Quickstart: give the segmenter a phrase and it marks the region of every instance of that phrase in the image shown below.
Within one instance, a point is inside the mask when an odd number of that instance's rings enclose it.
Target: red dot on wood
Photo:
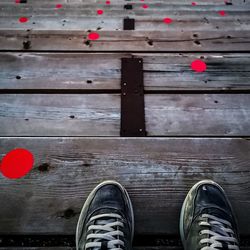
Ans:
[[[106,1],[106,4],[110,4],[111,2],[110,1]]]
[[[196,6],[198,4],[195,2],[190,3],[193,5],[191,6]]]
[[[56,7],[57,9],[62,8],[62,4],[57,4]]]
[[[206,63],[201,60],[194,60],[191,64],[191,69],[197,72],[204,72],[207,68],[207,67]]]
[[[98,11],[97,9],[97,14],[100,15],[104,14],[103,13],[103,10],[99,9]]]
[[[19,20],[19,22],[24,23],[28,21],[28,18],[26,17],[20,17]]]
[[[226,14],[227,13],[223,10],[222,10],[218,12],[220,14],[218,15],[225,16]]]
[[[20,3],[20,0],[15,0],[15,3]]]
[[[95,32],[91,32],[88,36],[89,39],[91,40],[95,40],[99,39],[100,35],[99,34]]]
[[[146,9],[149,7],[147,4],[143,4],[142,6],[145,10]]]
[[[164,18],[163,21],[167,24],[168,24],[172,23],[172,19],[170,18]]]
[[[26,175],[32,168],[34,163],[34,159],[33,154],[29,151],[25,149],[21,148],[17,148],[7,153],[3,158],[0,166],[0,170],[5,177],[12,179],[17,179],[22,177]]]

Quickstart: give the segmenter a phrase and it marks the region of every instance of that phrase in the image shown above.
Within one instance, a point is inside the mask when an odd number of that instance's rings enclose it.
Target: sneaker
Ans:
[[[183,246],[185,250],[215,250],[222,249],[226,250],[230,249],[239,250],[239,238],[237,230],[236,220],[233,214],[231,205],[226,196],[224,191],[220,185],[210,180],[203,180],[193,186],[187,195],[182,207],[180,218],[180,233]]]
[[[132,206],[129,196],[124,187],[120,184],[114,181],[106,181],[99,184],[89,195],[81,211],[76,230],[76,250],[104,250],[108,249],[119,250],[132,250],[132,243],[134,231],[134,218]]]

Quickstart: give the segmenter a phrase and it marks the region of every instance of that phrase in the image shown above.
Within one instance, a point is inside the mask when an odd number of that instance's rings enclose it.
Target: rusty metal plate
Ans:
[[[123,29],[126,30],[134,30],[135,28],[135,19],[129,18],[124,18],[123,23]]]
[[[135,137],[146,136],[145,123],[144,98],[143,68],[143,58],[122,58],[121,77],[121,126],[120,135],[128,137]]]

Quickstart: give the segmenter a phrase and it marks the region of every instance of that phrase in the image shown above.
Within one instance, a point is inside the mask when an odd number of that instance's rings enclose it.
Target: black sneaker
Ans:
[[[134,219],[132,205],[128,194],[122,185],[114,181],[105,181],[98,185],[89,195],[81,211],[76,230],[76,250],[104,250],[108,249],[123,250],[132,250],[132,243],[134,231]]]
[[[203,180],[193,186],[187,195],[182,207],[180,219],[180,233],[182,242],[185,250],[216,250],[220,249],[227,250],[232,249],[239,250],[239,240],[235,218],[233,214],[231,205],[226,196],[224,191],[220,185],[210,180]]]

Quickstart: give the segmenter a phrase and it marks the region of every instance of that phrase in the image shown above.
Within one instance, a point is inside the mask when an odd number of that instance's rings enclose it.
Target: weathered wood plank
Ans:
[[[6,10],[11,12],[11,9],[20,11],[25,10],[30,10],[35,12],[39,14],[39,10],[44,11],[48,10],[53,10],[60,9],[60,12],[60,13],[68,10],[76,10],[77,8],[89,10],[95,8],[100,8],[108,10],[123,10],[123,14],[134,13],[142,10],[145,14],[156,10],[161,12],[162,8],[167,10],[171,9],[182,10],[188,10],[192,11],[197,10],[199,11],[202,10],[205,12],[208,10],[215,10],[223,7],[224,10],[234,11],[243,10],[243,8],[248,9],[249,7],[249,2],[241,3],[238,0],[237,4],[227,4],[223,1],[217,1],[214,4],[211,0],[209,3],[204,1],[200,2],[200,3],[196,1],[196,6],[194,7],[191,1],[185,3],[180,1],[176,2],[171,1],[153,2],[146,2],[144,3],[140,2],[118,1],[113,2],[110,4],[105,4],[105,0],[100,3],[95,3],[90,1],[86,1],[81,3],[63,3],[60,1],[50,1],[48,2],[44,1],[40,2],[32,1],[28,1],[25,4],[7,3],[1,0],[0,5],[0,10]],[[127,4],[132,5],[132,9],[127,9],[123,7]],[[147,4],[148,9],[143,8],[143,4]],[[61,5],[59,9],[57,5],[59,2]],[[4,15],[4,13],[0,13],[0,15]]]
[[[98,95],[94,94],[86,95],[73,94],[69,95],[62,95],[58,94],[54,95],[30,95],[0,95],[0,112],[1,136],[13,135],[32,136],[60,135],[69,136],[75,135],[82,136],[86,135],[97,136],[119,135],[120,117],[120,95],[116,94],[111,95],[105,94]]]
[[[250,133],[250,95],[220,94],[189,95],[183,94],[177,95],[146,95],[146,106],[145,110],[146,120],[146,129],[152,136],[163,135],[167,136],[172,135],[196,135],[200,134],[208,136],[213,135],[249,135]]]
[[[76,53],[72,54],[50,53],[34,53],[30,54],[24,53],[0,53],[0,89],[89,89],[120,89],[121,73],[121,58],[130,55],[122,54],[84,54]]]
[[[90,15],[97,16],[96,10],[100,8],[104,10],[103,14],[98,17],[106,16],[106,13],[112,13],[114,17],[119,17],[129,15],[138,15],[139,18],[145,16],[151,17],[154,15],[156,19],[159,16],[166,16],[166,11],[173,11],[167,14],[173,16],[180,16],[180,14],[190,15],[194,18],[197,16],[218,17],[218,20],[230,17],[233,18],[238,15],[247,18],[247,15],[250,10],[250,5],[227,5],[222,1],[220,5],[211,4],[206,6],[197,4],[194,8],[191,3],[187,4],[172,4],[168,2],[158,3],[159,4],[153,3],[154,4],[147,3],[148,9],[141,8],[146,3],[133,3],[133,9],[128,10],[124,9],[124,4],[131,4],[128,2],[117,2],[114,4],[110,5],[90,3],[87,0],[86,3],[76,4],[63,4],[60,9],[56,9],[56,3],[42,4],[30,3],[18,5],[16,4],[12,4],[0,3],[0,16],[3,17],[9,17],[7,16],[18,17],[20,13],[34,16],[52,16],[57,17],[64,16],[66,13],[68,17],[80,16],[78,15],[82,12],[84,18],[85,15]],[[222,10],[222,6],[226,14],[223,18],[219,15],[218,11]]]
[[[26,4],[0,3],[0,29],[25,29],[48,30],[48,26],[50,30],[77,30],[100,29],[109,30],[122,29],[122,23],[123,17],[128,16],[136,19],[135,30],[159,30],[166,31],[175,30],[173,31],[182,30],[216,30],[221,29],[231,31],[249,30],[249,19],[250,7],[247,5],[225,5],[224,1],[216,1],[221,5],[208,5],[205,9],[203,5],[192,6],[190,1],[188,5],[183,3],[173,4],[167,2],[149,3],[149,8],[146,9],[142,8],[143,3],[133,3],[133,10],[125,10],[124,7],[125,2],[117,2],[114,4],[108,5],[86,1],[88,2],[77,4],[64,4],[60,10],[55,8],[55,3],[34,5],[34,2]],[[173,23],[169,25],[164,24],[162,20],[166,17],[166,13],[172,13],[167,16],[173,18]],[[29,22],[25,23],[19,23],[18,18],[24,15],[30,18]],[[97,17],[96,10],[102,7],[105,13]],[[226,15],[222,17],[217,13],[222,9],[226,11]]]
[[[0,245],[0,250],[12,250],[16,249],[21,250],[40,250],[44,249],[49,250],[75,250],[75,235],[14,235],[5,235],[0,237],[1,240]],[[133,242],[133,249],[138,250],[175,250],[182,250],[182,244],[179,235],[135,235]],[[246,250],[250,250],[249,241],[249,236],[243,236],[243,238],[241,234],[240,241],[240,248]],[[16,246],[16,248],[13,247]]]
[[[209,32],[203,31],[192,32],[186,31],[179,31],[181,32],[172,31],[167,32],[155,31],[98,31],[100,38],[97,40],[89,41],[87,37],[89,33],[85,31],[81,32],[77,31],[35,31],[28,29],[27,31],[21,30],[0,31],[0,46],[2,51],[9,50],[28,50],[65,51],[122,51],[149,51],[197,51],[201,52],[210,51],[249,51],[250,37],[250,33],[243,31],[213,31]],[[195,33],[197,37],[193,37]]]
[[[82,4],[80,5],[85,5],[90,3],[95,4],[105,5],[105,1],[101,0],[87,0],[89,1],[81,0],[45,0],[41,1],[37,0],[30,0],[25,4],[27,5],[31,3],[33,4],[31,5],[39,5],[37,6],[44,5],[55,4],[60,3],[73,5],[77,5]],[[203,0],[198,2],[197,1],[197,5],[207,5],[205,6],[214,5],[225,5],[225,2],[222,0],[221,1],[217,0]],[[180,5],[190,5],[192,1],[188,0],[181,0],[177,1],[173,0],[168,0],[167,3],[173,5],[171,4]],[[115,1],[111,1],[110,7],[111,6],[113,6],[117,4],[127,4],[125,3],[131,4],[131,3],[135,5],[140,3],[127,0],[128,1],[121,0],[117,0]],[[249,5],[249,1],[243,0],[228,0],[227,2],[233,3],[231,4],[233,5]],[[166,1],[162,0],[158,0],[153,2],[149,2],[147,3],[151,5],[149,6],[161,4],[166,4]],[[1,3],[6,4],[15,4],[15,1],[11,0],[1,0]]]
[[[0,96],[0,110],[1,136],[111,136],[119,136],[120,132],[120,94],[114,94],[34,94],[4,94]],[[182,136],[200,135],[233,136],[250,136],[250,94],[147,94],[145,97],[146,130],[149,136],[171,136],[175,135]]]
[[[210,178],[220,183],[225,189],[238,217],[240,234],[250,235],[250,217],[244,213],[250,209],[249,196],[250,171],[249,167],[250,157],[250,139],[244,139],[166,138],[77,138],[12,138],[0,138],[1,157],[11,150],[19,147],[26,148],[34,153],[35,165],[31,173],[19,180],[9,180],[1,176],[0,181],[1,185],[0,198],[5,201],[0,206],[0,223],[0,233],[31,234],[46,233],[74,235],[76,224],[82,204],[93,187],[102,180],[115,179],[123,184],[127,189],[131,197],[134,206],[136,222],[136,234],[178,234],[178,220],[181,206],[184,198],[190,187],[201,179]]]
[[[17,16],[0,17],[0,31],[1,33],[7,30],[27,30],[25,29],[52,31],[64,30],[71,31],[103,30],[108,31],[123,31],[123,21],[124,17],[112,17],[114,12],[106,12],[106,14],[101,17],[95,17],[96,13],[94,9],[91,13],[87,14],[79,19],[80,12],[72,17],[67,14],[58,16],[38,15],[30,17],[33,14],[21,13]],[[167,16],[163,15],[157,15],[157,18],[151,17],[138,18],[138,16],[130,15],[130,18],[135,18],[135,31],[159,31],[163,32],[176,31],[215,31],[222,30],[229,33],[235,31],[250,31],[250,11],[248,11],[244,19],[244,13],[238,15],[226,17],[218,17],[218,13],[214,12],[214,17],[209,12],[207,17],[204,13],[194,15],[193,13],[187,14],[180,12],[176,15],[171,16],[174,22],[170,25],[166,25],[162,20]],[[24,15],[29,18],[29,22],[25,23],[19,23],[19,17]]]
[[[228,8],[226,16],[221,17],[217,12],[222,9],[218,7],[210,10],[196,9],[190,7],[186,8],[170,7],[166,8],[162,7],[157,9],[153,8],[147,11],[141,8],[136,11],[126,13],[121,5],[119,9],[104,9],[104,14],[100,16],[95,13],[98,7],[92,6],[86,9],[84,6],[60,10],[55,10],[51,7],[50,9],[45,8],[37,9],[33,7],[19,8],[19,7],[1,7],[0,22],[0,28],[1,32],[5,30],[23,30],[27,29],[38,30],[76,30],[80,31],[85,30],[123,30],[123,18],[129,15],[130,17],[135,19],[135,30],[142,31],[194,31],[216,31],[221,29],[228,32],[237,31],[250,30],[250,8],[240,7],[233,9]],[[172,25],[166,25],[163,20],[168,12],[172,13],[167,16],[173,19]],[[30,20],[26,23],[19,23],[19,16],[27,16]]]
[[[0,54],[0,90],[41,89],[73,89],[92,90],[111,89],[116,90],[120,89],[121,79],[121,57],[138,57],[143,58],[144,84],[146,90],[223,90],[227,89],[234,90],[250,90],[250,53],[244,53],[237,54],[225,53],[179,54],[175,53],[147,54],[125,53],[101,54],[92,53],[88,54],[74,53],[8,53],[4,52]],[[193,60],[201,58],[207,63],[207,70],[201,74],[197,74],[190,69],[190,65]]]

